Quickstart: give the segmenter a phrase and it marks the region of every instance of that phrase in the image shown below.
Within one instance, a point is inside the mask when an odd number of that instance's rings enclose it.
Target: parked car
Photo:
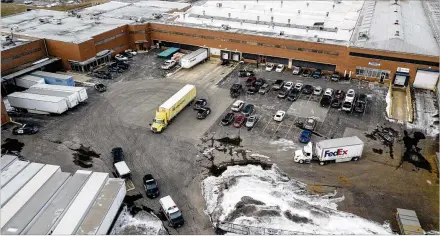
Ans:
[[[230,93],[231,97],[235,98],[239,96],[240,96],[242,89],[243,91],[243,86],[240,84],[233,84],[230,89]]]
[[[288,95],[290,91],[290,90],[284,87],[283,89],[279,91],[277,97],[281,99],[285,99]]]
[[[240,70],[238,74],[239,74],[239,77],[244,77],[255,76],[254,72],[252,71],[244,70]]]
[[[340,78],[340,76],[338,72],[334,72],[331,76],[331,78],[330,76],[331,81],[338,82]]]
[[[302,67],[294,66],[292,72],[292,74],[297,75],[301,74],[302,69],[300,68]]]
[[[119,61],[121,62],[116,62],[116,66],[122,69],[127,70],[130,66],[130,64],[126,61]]]
[[[274,116],[274,120],[279,122],[283,121],[283,120],[285,116],[286,112],[282,110],[279,110],[279,112],[278,110]]]
[[[163,65],[161,67],[162,69],[167,70],[172,69],[175,65],[176,67],[177,62],[174,60],[168,60],[166,61],[165,61]]]
[[[275,70],[277,72],[282,72],[285,68],[283,64],[278,64]]]
[[[242,115],[243,113],[246,117],[247,116],[251,115],[254,111],[254,105],[252,104],[246,104],[242,111]]]
[[[131,49],[127,49],[123,52],[128,53],[129,53],[133,55],[133,56],[137,55],[137,52]]]
[[[321,108],[322,107],[326,107],[330,106],[332,101],[332,97],[327,95],[323,95],[323,96],[320,101]]]
[[[205,99],[197,99],[199,100],[195,101],[193,108],[195,110],[197,110],[206,106],[207,104],[207,100]]]
[[[342,105],[343,101],[344,100],[336,97],[334,97],[331,102],[331,107],[334,108],[340,108]]]
[[[355,98],[356,94],[354,90],[353,89],[349,89],[346,94],[345,99],[345,101],[349,101],[352,102]]]
[[[264,84],[266,83],[266,80],[265,80],[261,78],[259,78],[259,80],[258,78],[254,84],[255,86],[259,88]]]
[[[357,102],[359,102],[365,104],[367,103],[367,96],[364,94],[360,94],[358,98],[357,97]]]
[[[249,87],[247,91],[247,95],[248,94],[252,95],[258,92],[258,87],[255,85],[253,85]]]
[[[317,79],[321,77],[322,73],[321,69],[317,69],[313,72],[312,77],[316,79]]]
[[[270,63],[269,63],[265,65],[267,66],[266,67],[265,70],[268,71],[272,71],[274,68],[274,64]]]
[[[221,124],[225,126],[226,126],[232,123],[234,119],[235,114],[232,112],[228,112],[225,116],[221,121]]]
[[[287,100],[292,101],[296,101],[298,98],[300,94],[300,91],[299,90],[294,88],[294,89],[291,90],[288,95]]]
[[[264,83],[266,84],[263,84],[260,88],[258,92],[263,95],[270,91],[270,85],[268,83]]]
[[[211,113],[211,109],[207,107],[203,107],[199,109],[198,110],[197,115],[197,119],[204,119]]]
[[[309,69],[305,69],[302,74],[303,77],[309,77],[311,75],[311,71]]]
[[[113,157],[113,163],[118,163],[116,162],[124,161],[125,157],[124,156],[123,149],[120,147],[117,147],[113,148],[111,152]]]
[[[283,87],[289,90],[290,90],[294,87],[294,83],[290,81],[287,81],[284,85]]]
[[[33,1],[25,1],[23,2],[25,5],[29,5],[33,3]]]
[[[311,85],[305,85],[302,90],[302,93],[305,94],[312,94],[314,90],[314,87]]]
[[[232,105],[231,110],[237,112],[241,111],[243,108],[245,103],[243,102],[245,101],[239,100],[235,101]]]
[[[124,52],[120,54],[128,58],[132,58],[133,56],[133,54]]]
[[[236,115],[233,125],[234,127],[239,128],[242,126],[246,119],[244,115],[242,114],[237,116]]]
[[[151,174],[148,174],[143,177],[143,182],[147,197],[152,198],[158,197],[160,193],[159,189],[159,186],[157,182],[153,177]]]
[[[362,102],[357,101],[355,106],[354,111],[358,113],[363,113],[365,110],[365,103],[360,103]]]
[[[333,89],[329,88],[327,88],[324,93],[325,96],[329,96],[332,97],[333,95]]]
[[[246,122],[245,126],[248,128],[253,128],[258,121],[258,117],[256,116],[249,116]]]
[[[342,110],[348,112],[352,112],[353,106],[353,102],[347,101],[345,101],[342,106]]]
[[[24,124],[17,127],[13,128],[12,133],[15,135],[33,134],[34,134],[38,133],[39,129],[39,127],[37,125],[33,124]]]
[[[301,83],[296,83],[294,87],[296,89],[299,91],[302,91],[304,85]]]
[[[249,76],[247,80],[246,81],[246,86],[249,87],[254,85],[257,79],[255,78],[257,77],[252,76],[250,78]]]
[[[341,99],[345,99],[345,92],[342,90],[336,90],[335,95],[334,93],[335,98]]]
[[[272,88],[274,89],[272,90],[280,90],[284,85],[284,81],[282,80],[276,80],[275,83],[274,83]]]
[[[315,119],[311,117],[307,118],[304,124],[304,129],[312,131],[315,129],[317,123],[316,119]]]
[[[112,79],[112,77],[110,73],[109,72],[101,71],[96,71],[92,73],[92,76],[96,78],[103,79]]]
[[[100,83],[96,83],[94,86],[95,90],[97,90],[98,92],[102,92],[101,93],[106,91],[106,86],[104,84]]]
[[[120,54],[116,54],[115,57],[116,60],[121,61],[127,61],[128,59],[128,58]]]
[[[303,130],[300,135],[299,140],[302,143],[308,143],[310,140],[312,135],[312,131],[308,130]]]
[[[323,91],[321,86],[317,86],[316,88],[315,86],[313,93],[314,95],[318,95],[318,96],[322,94],[322,90]]]

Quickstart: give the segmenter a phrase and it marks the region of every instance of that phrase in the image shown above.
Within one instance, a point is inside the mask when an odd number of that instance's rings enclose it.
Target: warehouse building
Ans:
[[[329,73],[335,72],[355,78],[373,81],[392,82],[398,85],[414,84],[414,86],[433,90],[438,82],[439,59],[440,53],[438,24],[439,19],[435,14],[439,4],[432,1],[402,1],[398,0],[382,1],[256,1],[209,1],[193,4],[157,1],[144,1],[133,3],[126,3],[113,1],[71,13],[42,10],[35,10],[3,18],[2,34],[10,35],[12,30],[14,35],[40,40],[44,39],[48,55],[61,58],[65,69],[85,72],[109,60],[111,56],[130,48],[137,50],[147,50],[152,46],[175,47],[185,50],[195,50],[201,47],[208,48],[211,55],[234,61],[243,60],[258,63],[274,62],[284,64],[289,67],[298,66],[323,70]],[[15,47],[4,52],[14,54]],[[19,65],[21,59],[16,59]]]
[[[0,226],[2,235],[10,235],[27,234],[31,235],[62,234],[95,234],[102,235],[108,233],[126,194],[125,181],[121,179],[109,178],[109,173],[103,173],[79,170],[73,174],[62,172],[59,166],[21,161],[16,156],[4,155],[1,159],[1,213]]]

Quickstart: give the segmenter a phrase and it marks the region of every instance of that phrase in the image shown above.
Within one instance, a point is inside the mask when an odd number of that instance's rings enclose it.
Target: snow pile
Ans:
[[[388,89],[388,92],[386,96],[386,102],[387,104],[386,109],[387,117],[390,117],[391,109],[391,89]]]
[[[391,229],[386,225],[381,225],[349,213],[338,211],[336,203],[342,201],[343,197],[335,197],[336,193],[323,195],[313,195],[307,192],[305,184],[291,179],[274,165],[270,170],[264,170],[259,166],[250,165],[246,166],[231,166],[218,177],[210,176],[203,181],[202,188],[207,207],[207,212],[214,224],[227,222],[241,225],[284,230],[288,233],[321,234],[391,234]]]
[[[438,108],[436,104],[436,99],[434,93],[430,91],[415,89],[414,92],[415,93],[414,122],[412,123],[407,123],[407,129],[416,129],[422,131],[426,135],[430,137],[435,137],[439,135],[439,124],[438,126],[439,119],[439,115],[438,117],[439,112]]]
[[[271,145],[277,145],[281,148],[278,149],[278,151],[287,151],[291,150],[300,149],[300,147],[295,144],[292,140],[282,139],[281,139],[274,141],[270,142]]]
[[[112,235],[163,235],[167,234],[165,229],[160,219],[155,216],[144,211],[139,211],[134,217],[128,212],[126,207],[125,207],[118,218],[111,232]]]

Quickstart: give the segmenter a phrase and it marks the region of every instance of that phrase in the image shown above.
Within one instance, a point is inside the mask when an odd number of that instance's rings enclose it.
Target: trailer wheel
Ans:
[[[318,163],[322,166],[326,164],[324,161],[320,161],[322,162]]]
[[[300,160],[299,163],[302,164],[304,163],[304,160]]]
[[[356,157],[352,158],[352,161],[358,161],[359,159],[359,157]]]

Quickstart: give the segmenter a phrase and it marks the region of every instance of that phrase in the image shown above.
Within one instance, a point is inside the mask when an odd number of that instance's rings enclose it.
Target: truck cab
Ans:
[[[295,151],[294,156],[294,161],[301,164],[306,163],[310,163],[313,157],[313,144],[314,143],[310,142],[302,149],[298,150]]]
[[[168,124],[168,121],[166,112],[162,111],[156,111],[156,115],[151,126],[151,130],[155,133],[161,133],[165,129]]]

